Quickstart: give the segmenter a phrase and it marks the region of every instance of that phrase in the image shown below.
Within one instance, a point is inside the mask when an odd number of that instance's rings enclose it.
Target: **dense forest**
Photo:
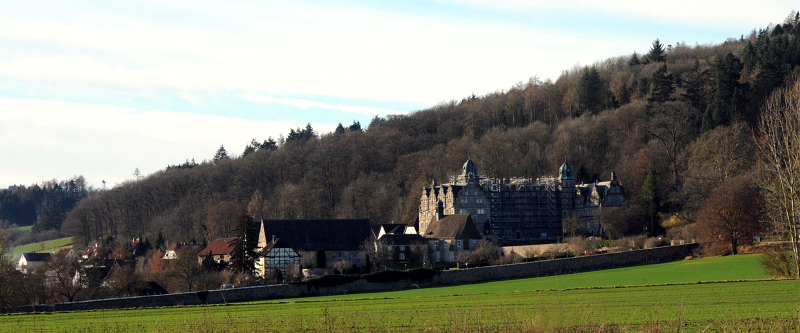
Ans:
[[[480,172],[492,178],[555,176],[564,159],[574,166],[578,183],[607,180],[613,170],[626,189],[629,205],[623,221],[603,227],[620,235],[642,233],[644,224],[655,223],[653,232],[675,238],[694,237],[695,225],[704,203],[730,182],[753,182],[756,146],[753,135],[764,100],[800,65],[800,16],[793,12],[785,21],[715,45],[664,44],[656,38],[647,53],[626,55],[567,70],[555,81],[534,78],[498,92],[451,101],[405,115],[375,117],[364,130],[360,123],[338,127],[334,133],[317,133],[311,125],[291,131],[286,138],[251,141],[240,154],[229,153],[222,146],[210,160],[170,166],[146,177],[126,182],[107,190],[89,192],[81,183],[56,183],[0,191],[0,220],[33,225],[39,230],[61,227],[84,244],[97,239],[151,237],[160,234],[171,242],[209,242],[216,238],[232,236],[238,214],[246,208],[255,219],[368,218],[374,223],[407,223],[416,217],[422,188],[432,182],[447,182],[469,157],[477,162]]]

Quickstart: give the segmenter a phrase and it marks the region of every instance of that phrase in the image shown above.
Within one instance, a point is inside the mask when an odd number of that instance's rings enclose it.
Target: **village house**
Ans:
[[[335,263],[343,260],[352,265],[363,266],[365,253],[363,249],[364,244],[370,237],[372,232],[369,220],[365,219],[342,219],[338,220],[262,220],[263,233],[265,237],[280,239],[290,245],[301,257],[301,261],[310,267],[315,262],[318,250],[325,254],[325,261],[328,267],[332,267]]]
[[[34,269],[42,265],[51,260],[52,257],[50,253],[23,253],[17,263],[16,268],[17,270],[23,272],[21,273],[27,274]]]
[[[171,244],[167,249],[164,254],[163,259],[166,260],[171,260],[178,259],[178,255],[181,250],[191,249],[195,249],[195,251],[200,251],[203,249],[203,245],[195,244],[177,243],[179,244]]]
[[[75,249],[71,247],[69,248],[61,249],[55,253],[55,256],[64,258],[68,260],[78,260],[79,258],[78,254],[73,250]]]
[[[102,253],[102,249],[96,244],[93,246],[89,246],[82,252],[81,256],[80,261],[83,261],[91,259],[96,259],[101,257]]]
[[[475,249],[479,241],[483,238],[476,227],[470,214],[457,214],[444,216],[440,207],[439,212],[432,217],[423,236],[427,239],[430,252],[430,260],[433,262],[455,262],[459,254]]]
[[[423,262],[428,250],[428,240],[417,234],[385,234],[378,239],[378,244],[384,246],[390,256],[390,261],[398,263],[404,263]]]
[[[398,224],[381,224],[372,226],[373,237],[376,241],[375,246],[381,246],[390,256],[389,260],[398,263],[406,263],[422,261],[427,251],[427,240],[418,234],[414,225]]]
[[[279,272],[281,277],[286,277],[286,269],[294,265],[298,264],[300,260],[300,256],[292,247],[282,240],[278,238],[273,238],[266,246],[259,251],[260,256],[256,263],[256,276],[269,276],[270,273]]]
[[[231,244],[236,238],[221,238],[215,240],[204,249],[198,253],[198,262],[201,263],[207,256],[211,255],[213,261],[218,264],[225,264],[230,261],[231,251],[233,250],[233,246]]]

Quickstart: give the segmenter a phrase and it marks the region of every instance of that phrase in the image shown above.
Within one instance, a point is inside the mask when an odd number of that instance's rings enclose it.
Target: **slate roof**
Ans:
[[[210,244],[197,255],[200,256],[206,256],[210,253],[213,253],[213,255],[225,255],[230,253],[234,247],[229,244],[236,238],[221,238],[216,240]]]
[[[49,261],[52,257],[50,253],[23,253],[22,256],[26,258],[24,259],[28,262],[37,261]]]
[[[448,215],[436,221],[435,216],[432,219],[427,229],[423,235],[427,238],[452,239],[480,239],[482,238],[469,214],[456,214],[452,215]]]
[[[403,234],[407,226],[406,224],[379,224],[377,225],[372,225],[372,233],[376,238],[379,234],[381,229],[383,229],[385,234]]]
[[[387,234],[380,238],[380,240],[385,242],[385,244],[402,245],[418,245],[427,244],[427,240],[423,237],[417,234]]]
[[[364,241],[372,235],[369,219],[343,220],[263,220],[265,237],[275,236],[285,241],[295,249],[301,251],[329,250],[352,251],[359,250]]]

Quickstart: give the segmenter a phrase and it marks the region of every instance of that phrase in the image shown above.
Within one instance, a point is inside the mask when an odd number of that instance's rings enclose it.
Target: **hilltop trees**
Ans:
[[[219,149],[216,152],[212,160],[215,164],[222,160],[228,159],[229,157],[227,151],[224,147],[224,145],[221,145]]]

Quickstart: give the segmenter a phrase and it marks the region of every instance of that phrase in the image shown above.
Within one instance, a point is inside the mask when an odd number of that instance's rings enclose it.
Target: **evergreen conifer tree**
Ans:
[[[700,64],[697,59],[689,72],[685,84],[686,91],[682,96],[683,100],[687,102],[696,109],[702,112],[705,111],[707,105],[706,98],[706,87],[708,83],[708,70],[700,70]]]
[[[255,251],[258,243],[258,231],[252,218],[245,208],[240,214],[237,222],[237,226],[235,230],[236,236],[230,243],[232,247],[230,258],[230,268],[235,273],[243,273],[252,274],[255,269],[255,261],[258,255]]]
[[[345,129],[341,123],[339,123],[334,132],[335,135],[341,135],[346,133]]]
[[[738,82],[743,65],[739,59],[729,52],[724,56],[718,57],[713,64],[711,72],[712,85],[710,102],[711,114],[716,125],[729,125],[733,119],[739,117],[737,107],[743,102],[738,100],[741,96],[741,84]]]
[[[602,103],[602,96],[601,92],[602,84],[599,74],[595,67],[592,67],[585,70],[580,78],[578,102],[580,109],[579,113],[581,114],[587,112],[594,114],[598,112]]]
[[[213,158],[213,162],[216,163],[224,159],[228,159],[229,157],[227,152],[223,145],[221,145],[219,149],[216,152]]]
[[[651,86],[648,95],[647,100],[649,104],[658,103],[662,103],[671,100],[671,96],[675,89],[673,85],[674,80],[672,75],[667,72],[667,65],[662,65],[653,75],[650,82]]]
[[[628,61],[628,66],[630,67],[634,67],[641,64],[639,57],[635,51],[631,56]]]
[[[647,56],[651,62],[665,62],[666,58],[664,46],[660,42],[657,38],[653,43],[649,52]]]

